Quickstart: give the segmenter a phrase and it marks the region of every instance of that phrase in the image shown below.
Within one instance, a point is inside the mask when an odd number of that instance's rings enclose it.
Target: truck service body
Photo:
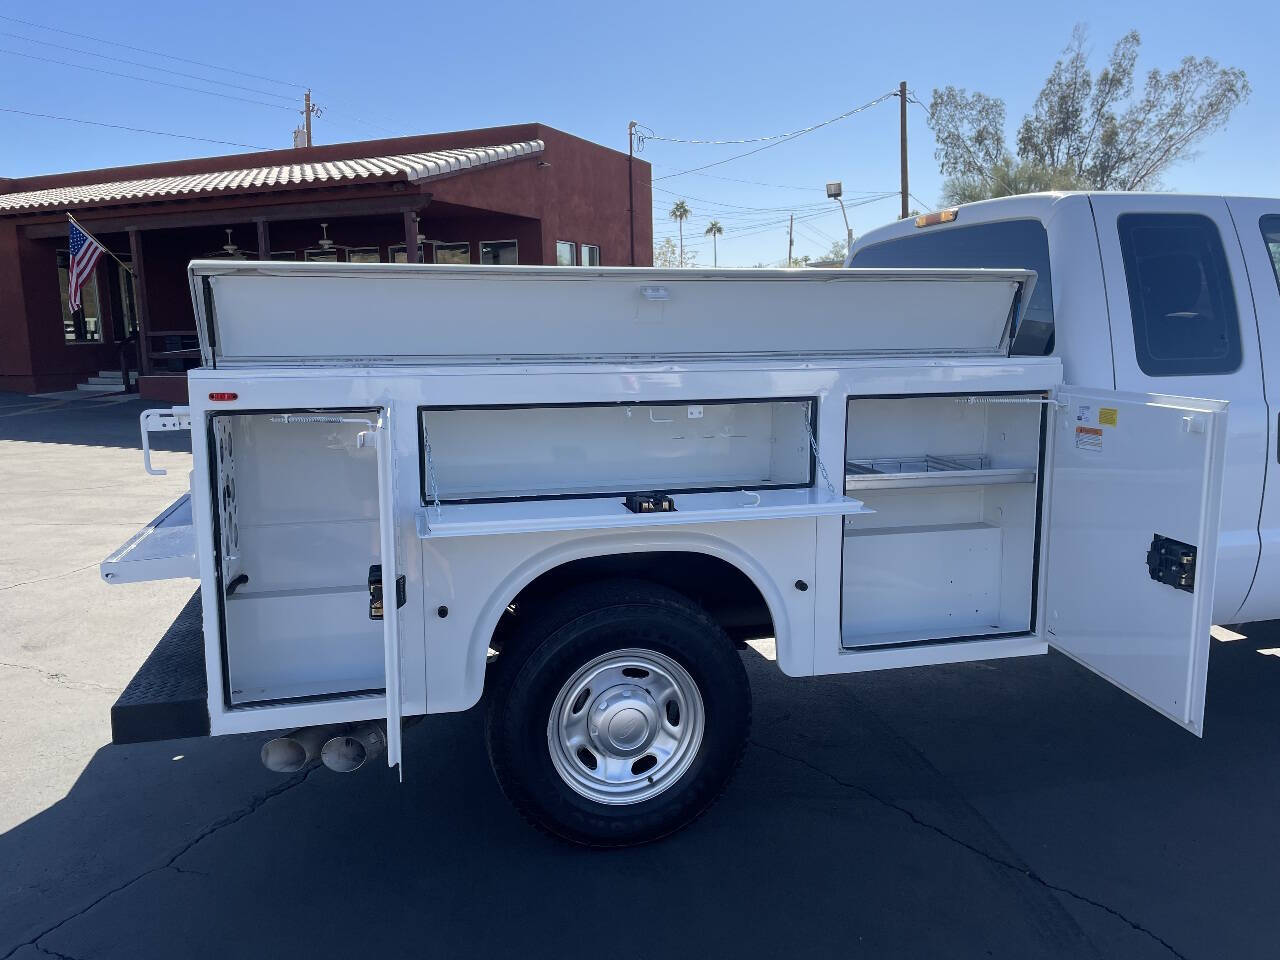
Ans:
[[[1058,351],[1069,336],[1039,311],[1037,271],[1024,268],[762,271],[201,262],[189,268],[203,363],[189,374],[190,406],[142,414],[145,466],[150,430],[192,430],[191,491],[102,564],[108,583],[193,576],[201,588],[112,711],[116,741],[291,729],[262,749],[268,767],[293,771],[317,759],[345,771],[381,754],[404,775],[403,723],[485,702],[488,753],[503,791],[532,822],[572,842],[613,846],[661,837],[696,817],[722,792],[746,744],[751,695],[733,641],[772,635],[783,673],[806,676],[1062,651],[1198,735],[1201,731],[1229,422],[1224,401],[1069,382],[1060,355],[1009,355],[1038,337]]]

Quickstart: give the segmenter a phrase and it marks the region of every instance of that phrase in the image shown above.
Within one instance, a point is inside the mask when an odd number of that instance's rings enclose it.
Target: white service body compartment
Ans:
[[[519,272],[339,270],[321,284],[297,282],[319,269],[193,267],[206,364],[189,374],[193,464],[190,526],[201,585],[210,731],[217,734],[387,718],[388,763],[399,765],[401,717],[469,708],[480,699],[493,632],[523,588],[567,563],[594,558],[695,555],[731,566],[768,610],[781,670],[799,676],[1044,653],[1050,643],[1194,731],[1200,731],[1222,468],[1223,403],[1066,389],[1057,359],[1001,356],[1026,272],[739,278],[662,277],[671,307],[633,273],[608,273],[597,286]],[[553,346],[604,321],[592,311],[609,302],[621,311],[593,357],[493,358],[491,341],[455,322],[454,346],[474,355],[402,358],[361,355],[363,326],[325,305],[321,291],[342,291],[341,304],[366,291],[384,335],[414,319],[382,316],[392,305],[410,311],[415,277],[444,302],[468,289],[578,312],[552,328]],[[788,356],[778,315],[753,314],[754,352],[718,352],[700,305],[717,303],[715,290],[748,311],[753,290],[769,303],[795,290],[797,324],[813,320],[819,339]],[[955,297],[955,354],[930,353],[922,327],[887,322],[891,288],[917,312]],[[324,338],[279,341],[263,313],[287,288],[303,291],[323,317]],[[677,334],[676,321],[697,325],[681,359],[616,355]],[[836,301],[864,308],[848,330],[825,313]],[[434,343],[421,326],[414,350]]]

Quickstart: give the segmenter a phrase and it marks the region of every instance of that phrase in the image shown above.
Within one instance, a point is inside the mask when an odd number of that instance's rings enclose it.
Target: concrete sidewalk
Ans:
[[[726,797],[692,828],[648,848],[600,853],[568,848],[530,829],[507,807],[488,770],[477,712],[431,717],[407,731],[405,784],[380,767],[342,778],[321,768],[293,777],[275,777],[260,767],[257,736],[110,747],[109,706],[195,587],[190,580],[109,587],[98,578],[97,563],[187,488],[185,435],[159,435],[164,479],[141,472],[135,400],[42,400],[0,395],[0,865],[0,959],[278,956],[619,957],[1275,957],[1280,931],[1274,893],[1280,860],[1280,656],[1280,631],[1272,624],[1245,626],[1243,639],[1213,644],[1205,740],[1198,740],[1059,655],[803,681],[782,677],[765,642],[744,652],[755,698],[755,723],[746,761]]]

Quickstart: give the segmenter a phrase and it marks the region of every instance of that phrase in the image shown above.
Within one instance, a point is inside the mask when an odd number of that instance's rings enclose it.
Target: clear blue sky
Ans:
[[[308,84],[326,113],[314,124],[317,143],[537,120],[625,151],[627,122],[634,119],[665,136],[727,140],[784,133],[836,115],[906,82],[926,101],[933,86],[954,84],[1005,98],[1012,132],[1078,20],[1089,24],[1097,63],[1127,29],[1137,28],[1144,40],[1139,69],[1172,67],[1183,55],[1210,56],[1248,71],[1254,94],[1225,130],[1203,143],[1197,158],[1174,169],[1165,186],[1185,192],[1280,194],[1280,57],[1276,52],[1277,11],[1273,3],[1137,3],[829,4],[524,2],[402,4],[221,2],[215,5],[143,1],[124,7],[70,0],[41,5],[2,0],[0,14],[272,78],[256,80],[0,19],[0,107],[273,147],[286,146],[298,115],[283,107]],[[720,265],[778,262],[786,255],[786,214],[797,210],[796,254],[821,255],[845,231],[837,207],[824,208],[826,180],[842,179],[848,200],[898,188],[897,101],[889,101],[849,119],[746,158],[655,183],[655,234],[675,233],[666,212],[678,196],[694,211],[686,226],[704,263],[712,261],[703,230],[712,217],[721,220]],[[234,148],[0,112],[0,177],[234,152]],[[941,184],[922,110],[913,106],[909,122],[911,189],[922,208],[936,204]],[[650,141],[643,152],[658,177],[744,152],[753,146],[692,146]],[[244,97],[252,103],[150,84],[14,55],[15,51]],[[855,234],[894,218],[898,201],[887,198],[849,209]],[[67,47],[209,77],[252,89],[216,85],[74,52]]]

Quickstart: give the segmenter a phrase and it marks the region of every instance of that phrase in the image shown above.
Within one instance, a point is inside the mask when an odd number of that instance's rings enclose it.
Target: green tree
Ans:
[[[808,254],[798,257],[792,257],[790,263],[791,267],[806,267],[812,258]]]
[[[1090,68],[1087,27],[1077,24],[1070,42],[1051,70],[1032,107],[1017,128],[1016,155],[1006,147],[1004,101],[998,98],[949,86],[933,90],[928,119],[937,143],[935,156],[945,177],[944,204],[1033,191],[1065,189],[1128,190],[1158,188],[1163,175],[1175,164],[1193,155],[1193,146],[1227,123],[1234,110],[1248,98],[1251,89],[1243,69],[1220,66],[1214,59],[1187,56],[1168,73],[1153,68],[1138,83],[1137,62],[1141,39],[1135,30],[1118,40],[1103,68],[1095,74]]]
[[[679,230],[679,259],[682,266],[684,262],[683,237],[683,223],[691,214],[691,210],[683,199],[679,199],[673,206],[669,213],[669,217],[677,222]]]
[[[718,220],[712,220],[704,232],[704,236],[711,236],[713,241],[713,266],[718,267],[718,254],[716,242],[716,238],[724,233],[723,229]]]
[[[844,240],[832,241],[830,248],[822,259],[837,261],[844,261],[847,255],[848,242]]]
[[[669,236],[654,244],[653,265],[657,267],[671,268],[696,266],[697,253],[691,250],[682,256],[678,253],[676,244]]]

